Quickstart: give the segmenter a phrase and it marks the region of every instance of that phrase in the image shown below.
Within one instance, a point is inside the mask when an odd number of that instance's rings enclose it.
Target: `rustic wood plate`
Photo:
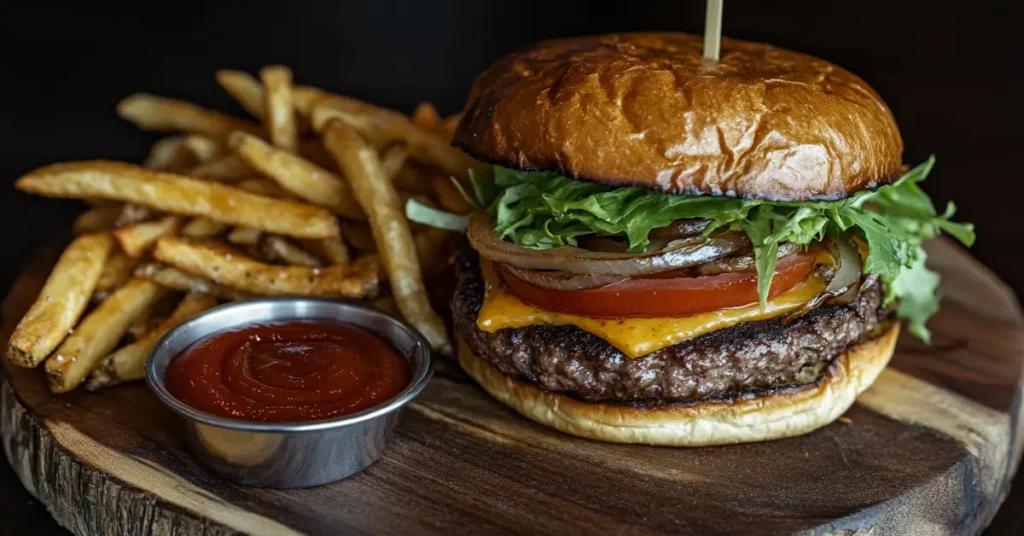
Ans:
[[[185,452],[171,414],[139,383],[96,393],[49,394],[42,373],[5,366],[6,380],[0,392],[0,429],[6,454],[25,487],[47,506],[58,522],[78,535],[134,534],[425,533],[689,533],[960,534],[978,532],[988,524],[1005,495],[1021,456],[1021,398],[1024,357],[1024,318],[1011,290],[956,246],[938,240],[929,246],[933,266],[943,274],[944,309],[930,323],[935,339],[930,347],[904,335],[889,369],[840,421],[808,435],[780,441],[717,448],[677,449],[605,444],[573,438],[528,422],[490,399],[453,365],[445,363],[424,395],[408,408],[396,438],[386,455],[362,474],[342,482],[317,488],[283,491],[252,489],[225,483],[202,470]],[[3,308],[3,341],[33,300],[58,252],[43,251],[16,283]]]

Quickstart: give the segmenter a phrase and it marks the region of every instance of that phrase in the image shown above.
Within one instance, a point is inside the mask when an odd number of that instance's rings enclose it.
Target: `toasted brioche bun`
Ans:
[[[797,201],[837,198],[893,181],[901,167],[903,143],[893,115],[877,93],[856,75],[823,60],[764,44],[724,39],[718,64],[703,61],[701,37],[675,33],[614,34],[546,41],[504,57],[477,78],[452,143],[480,160],[512,168],[555,171],[570,177],[617,185],[634,185],[672,193],[734,196],[755,199]]]
[[[563,394],[544,390],[506,375],[485,360],[472,353],[462,339],[458,338],[458,358],[462,368],[493,397],[534,421],[572,435],[603,441],[668,446],[710,446],[777,439],[804,434],[833,422],[851,406],[857,396],[871,385],[888,363],[893,353],[900,328],[894,321],[882,335],[855,346],[836,358],[817,382],[770,393],[746,394],[728,400],[646,407],[621,404],[583,401]]]

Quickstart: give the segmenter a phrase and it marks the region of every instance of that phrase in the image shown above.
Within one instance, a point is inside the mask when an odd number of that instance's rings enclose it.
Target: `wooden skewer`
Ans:
[[[707,0],[703,52],[704,59],[717,62],[719,61],[721,44],[722,24],[723,0]]]

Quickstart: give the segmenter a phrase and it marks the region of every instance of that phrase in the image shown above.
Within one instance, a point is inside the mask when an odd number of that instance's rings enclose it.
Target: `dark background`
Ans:
[[[182,98],[238,114],[242,112],[216,85],[212,76],[217,68],[238,68],[254,72],[269,62],[289,64],[298,80],[408,111],[421,100],[433,101],[443,114],[458,111],[474,76],[501,54],[543,38],[623,30],[677,30],[701,33],[704,1],[618,2],[602,8],[595,2],[194,2],[135,2],[124,6],[0,0],[0,241],[0,286],[6,288],[34,248],[67,226],[80,205],[20,195],[8,186],[20,174],[53,161],[100,157],[140,161],[155,137],[138,131],[115,116],[114,103],[135,90]],[[1010,12],[994,3],[761,1],[729,1],[723,25],[728,36],[769,42],[815,55],[857,72],[883,96],[899,121],[906,144],[905,161],[915,164],[936,153],[937,165],[925,187],[939,204],[954,198],[960,208],[958,219],[976,222],[979,238],[972,252],[1020,293],[1024,288],[1024,272],[1017,269],[1024,234],[1020,229],[1019,127],[1022,117],[1016,70],[1021,60],[1020,33]],[[30,500],[6,464],[0,462],[0,520],[17,534],[57,529],[43,508]],[[992,534],[1024,533],[1024,481],[1020,481],[991,529]]]

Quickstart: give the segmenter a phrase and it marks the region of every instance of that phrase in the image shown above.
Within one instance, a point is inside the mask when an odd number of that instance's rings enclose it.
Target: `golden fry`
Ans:
[[[393,181],[399,176],[405,166],[408,156],[408,151],[404,145],[397,144],[390,147],[382,156],[382,165],[388,178]]]
[[[400,315],[401,313],[393,296],[389,295],[383,295],[371,301],[372,306],[386,313],[394,315]]]
[[[104,206],[90,209],[80,214],[75,220],[73,226],[73,232],[75,236],[102,231],[110,230],[114,227],[122,211],[120,204],[113,206]]]
[[[193,238],[211,238],[219,235],[225,231],[228,226],[203,217],[190,219],[181,229],[180,234],[186,237]]]
[[[152,209],[144,205],[133,203],[126,203],[121,206],[121,211],[115,223],[115,227],[121,227],[143,222],[153,218],[158,214]]]
[[[251,115],[256,118],[262,120],[265,115],[263,88],[260,82],[250,74],[243,71],[233,70],[218,70],[215,76],[217,83]]]
[[[406,320],[421,331],[435,349],[445,355],[451,355],[452,349],[444,323],[431,307],[422,277],[413,239],[403,212],[401,200],[393,185],[386,177],[376,152],[363,141],[354,129],[342,121],[333,120],[323,125],[323,138],[325,146],[338,162],[339,167],[347,178],[357,199],[369,216],[374,238],[398,306]]]
[[[350,255],[347,247],[341,238],[329,238],[317,240],[304,239],[299,241],[302,246],[324,260],[330,265],[342,265],[350,262]]]
[[[112,292],[124,285],[132,276],[138,260],[119,250],[114,250],[107,258],[103,265],[101,272],[94,289],[94,298],[100,300],[104,299]]]
[[[287,239],[279,236],[267,236],[261,243],[261,249],[262,256],[274,262],[297,266],[321,267],[325,264],[318,257]]]
[[[340,177],[302,158],[271,146],[258,138],[242,133],[236,133],[229,137],[229,144],[249,165],[271,178],[287,191],[304,200],[326,207],[336,214],[353,219],[365,219],[365,213],[356,201],[347,183]]]
[[[174,172],[183,172],[200,163],[188,146],[184,136],[171,136],[162,139],[153,144],[147,157],[144,162],[144,167],[161,171]]]
[[[240,254],[221,244],[213,242],[191,242],[169,237],[159,241],[153,255],[156,259],[221,285],[254,295],[305,295],[362,298],[375,295],[378,289],[377,265],[370,262],[320,268],[266,264]]]
[[[445,140],[449,142],[453,139],[456,130],[462,118],[462,113],[458,113],[446,117],[438,130]]]
[[[418,127],[402,114],[388,110],[380,110],[369,112],[348,102],[332,99],[329,105],[319,105],[313,110],[312,117],[313,126],[320,132],[331,119],[339,119],[369,138],[375,140],[402,141],[407,144],[410,156],[420,161],[437,167],[449,174],[462,179],[468,178],[468,171],[473,168],[480,168],[481,164],[471,159],[435,133]]]
[[[113,350],[127,330],[129,324],[166,293],[166,289],[147,280],[135,278],[102,302],[84,318],[75,330],[46,361],[45,368],[50,380],[51,392],[62,393],[70,391],[79,385],[99,361]]]
[[[194,133],[221,139],[236,130],[259,134],[263,131],[258,125],[242,120],[180,100],[166,98],[143,93],[137,93],[122,100],[117,106],[118,115],[146,131]]]
[[[143,379],[145,374],[145,363],[150,350],[163,335],[198,314],[218,304],[215,298],[202,294],[190,293],[184,297],[171,314],[153,329],[147,332],[134,342],[117,350],[104,359],[90,374],[86,387],[91,390],[114,385],[128,381]]]
[[[285,66],[276,65],[263,68],[260,72],[260,77],[264,87],[264,108],[266,113],[264,119],[265,126],[272,144],[287,151],[296,152],[298,148],[298,135],[292,98],[292,72]]]
[[[150,170],[123,163],[104,161],[85,161],[47,166],[29,173],[16,181],[16,187],[27,192],[51,197],[111,199],[140,204],[174,214],[190,216],[202,216],[227,224],[252,227],[272,233],[303,238],[326,238],[340,235],[335,217],[326,210],[311,205],[259,196],[223,185]]]
[[[231,182],[250,177],[256,175],[255,171],[242,159],[234,154],[226,154],[198,165],[191,169],[185,174],[192,177],[207,179],[223,182]]]
[[[227,151],[225,145],[219,141],[199,134],[191,134],[184,137],[184,141],[185,145],[194,157],[198,164],[209,162],[223,156]],[[181,170],[182,171],[195,168],[194,165]]]
[[[108,232],[79,236],[65,249],[47,279],[37,299],[18,324],[9,340],[7,355],[11,362],[22,367],[35,367],[47,357],[68,335],[70,330],[75,326],[90,300],[107,258],[113,249],[116,242]]]
[[[182,218],[178,216],[167,216],[162,219],[134,224],[118,228],[113,233],[123,251],[131,257],[139,257],[149,251],[160,237],[175,234],[182,225]]]
[[[420,128],[433,131],[439,128],[442,124],[442,120],[434,106],[428,102],[421,102],[415,109],[411,117],[413,123]]]
[[[431,178],[431,184],[436,198],[441,206],[444,210],[458,214],[468,214],[474,209],[452,183],[450,178],[439,176],[435,176]]]
[[[235,185],[240,189],[259,195],[276,198],[285,199],[291,198],[290,194],[272,180],[261,178],[255,178],[242,181]]]
[[[239,245],[254,246],[260,243],[262,237],[262,233],[260,230],[248,227],[238,227],[231,230],[226,237],[228,242],[232,244]]]
[[[153,263],[142,266],[136,271],[135,275],[149,280],[162,286],[175,291],[198,293],[209,295],[223,300],[234,301],[248,299],[250,295],[217,284],[202,278],[180,270],[174,267]]]

